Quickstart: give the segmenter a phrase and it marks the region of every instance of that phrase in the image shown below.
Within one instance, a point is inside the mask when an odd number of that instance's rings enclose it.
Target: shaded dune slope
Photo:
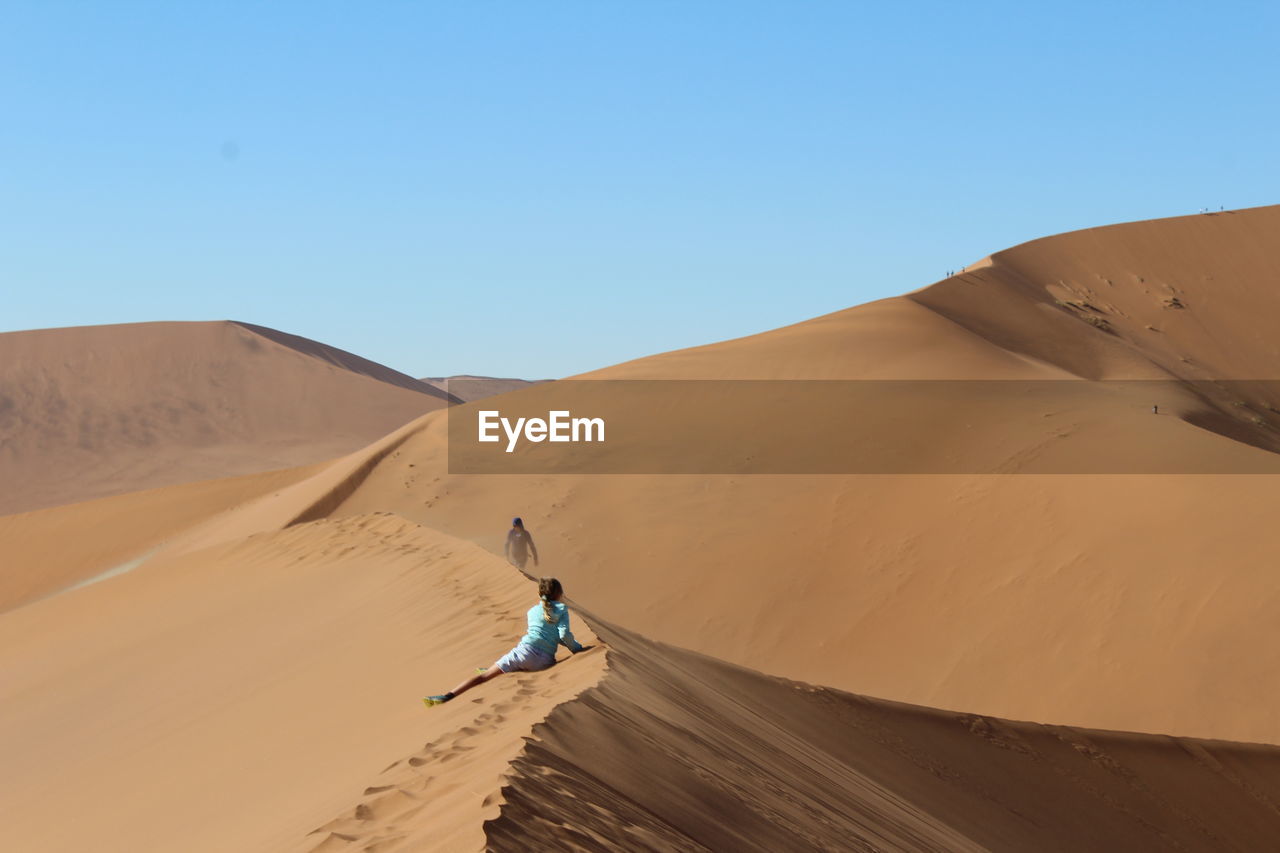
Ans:
[[[433,387],[353,355],[295,336],[233,322],[157,323],[41,330],[0,334],[0,502],[0,515],[178,483],[305,464],[350,452],[423,413],[444,406],[447,395]]]
[[[300,336],[241,321],[231,321],[233,325],[239,326],[280,345],[328,363],[345,371],[409,390],[434,396],[429,389],[444,390],[425,380],[420,380],[350,352]]]
[[[610,669],[600,684],[552,712],[511,767],[500,816],[484,824],[490,851],[525,850],[551,839],[563,850],[763,850],[1050,851],[1116,850],[1248,851],[1269,848],[1280,831],[1280,748],[1041,725],[897,704],[768,677],[597,623],[597,629],[610,646]]]

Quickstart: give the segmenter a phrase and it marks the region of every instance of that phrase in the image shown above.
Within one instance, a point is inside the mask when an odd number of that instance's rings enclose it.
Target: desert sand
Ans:
[[[1061,383],[1040,419],[1007,429],[999,470],[958,474],[705,475],[449,474],[446,418],[472,416],[473,403],[427,413],[338,458],[303,469],[178,486],[0,518],[0,559],[14,577],[0,621],[0,824],[20,850],[874,849],[895,850],[1263,849],[1280,834],[1280,697],[1274,684],[1280,636],[1269,517],[1280,481],[1274,472],[1275,405],[1265,380],[1276,380],[1280,207],[1094,228],[998,251],[960,275],[908,294],[744,339],[646,358],[587,374],[610,379],[998,379]],[[437,709],[419,703],[510,648],[535,587],[500,558],[506,518],[523,515],[551,572],[565,581],[581,638],[605,643],[544,673],[502,678]],[[1122,460],[1152,450],[1189,462],[1174,474],[1036,474],[1052,459]],[[970,452],[956,421],[910,424],[911,441]],[[875,441],[868,425],[839,421],[812,442]],[[556,396],[551,382],[507,395],[537,404]],[[94,538],[110,524],[100,545],[54,546],[52,537]],[[1115,388],[1160,388],[1160,415],[1142,395]],[[1100,385],[1096,380],[1163,380],[1149,386]]]

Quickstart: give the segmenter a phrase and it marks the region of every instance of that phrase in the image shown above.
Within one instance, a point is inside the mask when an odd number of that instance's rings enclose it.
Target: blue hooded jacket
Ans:
[[[573,652],[582,651],[582,646],[574,637],[569,626],[569,609],[563,602],[550,602],[549,605],[557,621],[551,624],[546,621],[541,601],[527,612],[528,629],[520,644],[528,645],[554,657],[559,644],[563,644]]]

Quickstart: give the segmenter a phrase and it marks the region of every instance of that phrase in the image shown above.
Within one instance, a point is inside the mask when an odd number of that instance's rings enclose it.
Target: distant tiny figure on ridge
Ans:
[[[575,639],[570,629],[568,607],[561,600],[564,591],[561,582],[555,578],[540,578],[539,583],[540,603],[533,606],[527,613],[527,633],[513,649],[488,668],[464,680],[447,693],[424,697],[423,702],[429,708],[449,701],[464,692],[504,673],[519,671],[542,671],[556,664],[555,654],[559,645],[563,644],[574,654],[588,650],[591,646],[584,646]]]
[[[1154,414],[1158,414],[1158,405],[1153,405],[1152,408],[1152,413]]]
[[[535,567],[539,565],[539,559],[536,547],[530,534],[524,527],[521,517],[515,517],[512,522],[512,528],[508,532],[504,550],[504,554],[510,563],[523,570],[531,553]]]

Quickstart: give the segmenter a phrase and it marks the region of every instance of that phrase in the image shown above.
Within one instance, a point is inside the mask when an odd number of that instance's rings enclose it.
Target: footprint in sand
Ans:
[[[419,811],[426,806],[425,802],[404,789],[397,789],[380,797],[368,804],[364,804],[357,808],[365,810],[366,820],[372,819],[386,824],[384,829],[389,830],[394,829],[392,822],[403,819]]]
[[[312,848],[312,853],[327,853],[327,851],[342,850],[346,849],[349,844],[359,840],[358,836],[335,832],[330,832],[328,836],[317,846]]]
[[[401,767],[398,783],[365,787],[362,795],[370,798],[341,817],[313,830],[309,835],[325,834],[324,839],[310,853],[352,849],[357,842],[361,851],[389,851],[400,848],[400,842],[409,835],[397,830],[397,826],[427,807],[431,801],[456,789],[457,784],[449,784],[431,769],[421,770],[424,766],[446,764],[479,747],[467,743],[507,720],[503,712],[528,705],[519,701],[501,703],[488,710],[479,711],[469,725],[464,725],[436,740],[425,744],[416,755],[390,763],[382,773],[387,773]],[[526,699],[537,692],[534,684],[521,684],[516,692],[517,699]],[[497,802],[498,795],[492,792],[482,803],[486,808]]]
[[[473,750],[475,747],[461,746],[456,746],[450,751],[442,756],[438,761],[442,764],[447,763],[455,759],[466,752]]]

